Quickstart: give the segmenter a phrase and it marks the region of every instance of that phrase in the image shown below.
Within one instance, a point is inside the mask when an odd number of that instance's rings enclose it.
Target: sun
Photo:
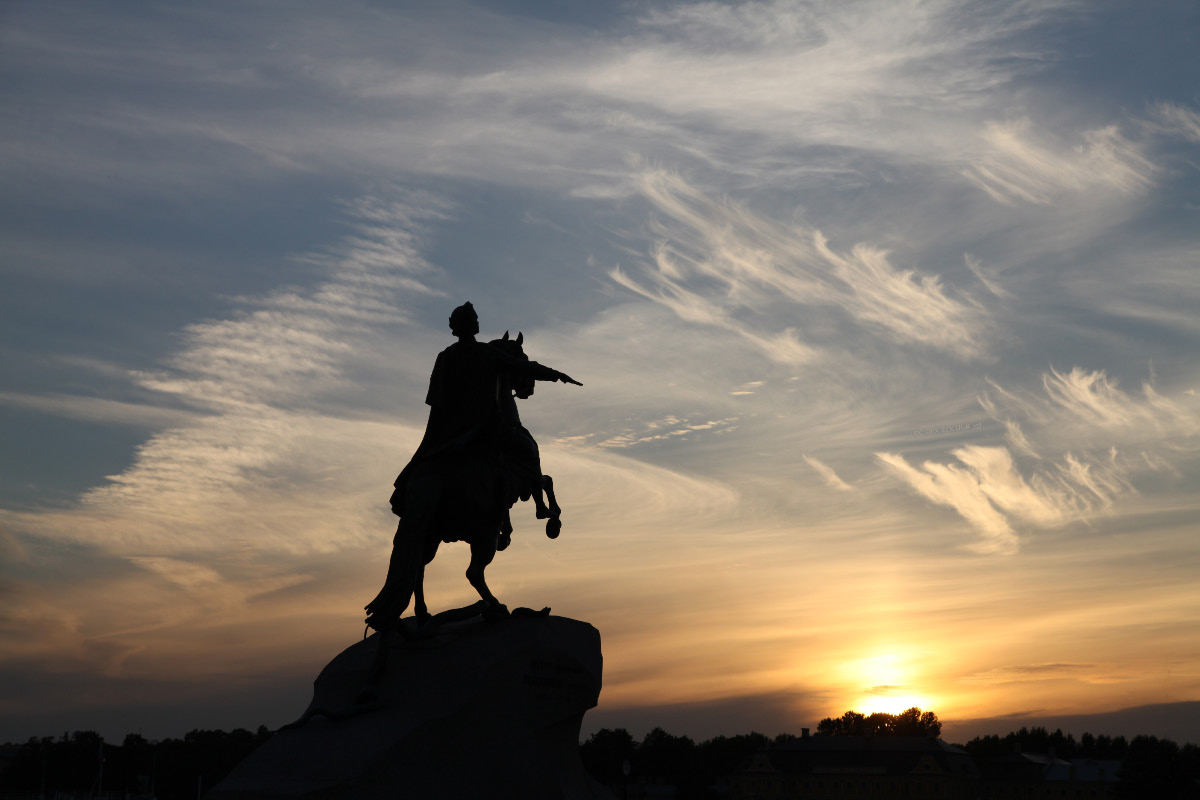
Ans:
[[[917,687],[918,676],[912,666],[914,658],[900,652],[885,652],[846,663],[842,671],[850,690],[853,710],[868,715],[875,713],[896,714],[916,706],[924,711],[931,710],[933,699]]]
[[[874,713],[884,713],[894,715],[913,707],[919,708],[923,711],[931,710],[931,701],[927,696],[912,694],[904,694],[902,695],[864,695],[854,705],[854,710],[868,716]]]

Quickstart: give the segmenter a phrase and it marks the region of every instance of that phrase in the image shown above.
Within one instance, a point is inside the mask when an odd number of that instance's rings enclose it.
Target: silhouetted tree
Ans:
[[[1180,749],[1180,757],[1186,772],[1193,780],[1200,781],[1200,746],[1192,743],[1187,743]]]
[[[989,759],[1005,755],[1012,750],[1005,750],[1005,741],[997,734],[988,734],[975,737],[962,746],[971,756],[977,759]]]
[[[124,788],[125,778],[120,747],[105,744],[101,736],[95,731],[76,731],[57,739],[53,737],[33,738],[15,749],[8,767],[3,771],[3,791],[43,792],[50,796],[57,792],[76,793]]]
[[[818,724],[816,731],[817,735],[830,736],[858,736],[867,735],[866,718],[863,714],[852,711],[847,711],[839,718],[824,718]]]
[[[935,738],[940,736],[942,725],[933,711],[922,712],[919,707],[912,707],[892,717],[889,733],[896,736],[925,737]]]
[[[771,740],[763,734],[753,732],[729,737],[722,735],[701,743],[699,748],[700,777],[704,787],[723,782],[733,773],[738,770],[746,759],[769,745]]]
[[[589,739],[580,745],[580,756],[585,768],[598,782],[611,787],[621,785],[626,780],[623,770],[623,765],[634,761],[637,745],[631,734],[625,728],[611,729],[604,728],[593,733]]]
[[[936,737],[940,735],[941,723],[934,712],[923,712],[916,706],[894,715],[879,712],[866,716],[856,711],[847,711],[839,718],[825,718],[818,723],[816,734],[824,736],[921,736]]]
[[[1194,774],[1189,774],[1187,759],[1179,746],[1172,741],[1150,736],[1136,736],[1130,744],[1128,752],[1122,763],[1117,789],[1118,796],[1130,800],[1193,800],[1200,797]]]
[[[57,766],[56,751],[57,742],[54,737],[31,737],[28,741],[13,750],[11,744],[4,746],[10,753],[8,765],[0,777],[0,786],[6,792],[41,792],[43,776],[53,775],[50,770]],[[58,789],[48,781],[44,788],[47,793],[51,793]]]
[[[1098,751],[1102,754],[1095,756],[1096,758],[1120,760],[1124,758],[1128,754],[1129,744],[1124,736],[1111,737],[1102,735],[1096,737]]]
[[[636,765],[639,775],[649,778],[658,778],[667,783],[678,785],[687,781],[694,772],[697,765],[697,749],[693,740],[685,736],[675,736],[658,727],[650,731],[638,746],[636,753]]]
[[[585,768],[600,782],[613,787],[620,786],[623,781],[621,766],[625,758],[631,761],[631,781],[659,781],[676,786],[674,797],[678,800],[705,800],[718,797],[712,787],[726,781],[748,757],[768,746],[772,742],[767,736],[756,732],[731,736],[720,735],[696,745],[690,737],[673,735],[660,728],[655,728],[638,744],[625,729],[600,729],[579,746]],[[780,734],[775,741],[782,742],[797,738],[790,734]]]
[[[262,725],[255,733],[239,728],[227,733],[220,730],[192,730],[181,739],[169,739],[159,742],[156,748],[158,774],[156,790],[159,800],[174,798],[195,798],[198,788],[209,789],[222,779],[242,760],[274,734]]]
[[[129,795],[149,794],[154,768],[153,745],[138,733],[129,733],[124,737],[121,746],[112,748],[107,757],[105,786],[112,790],[119,790]]]
[[[82,795],[104,789],[133,795],[147,793],[153,785],[158,800],[190,800],[196,797],[198,787],[209,788],[226,775],[237,763],[273,734],[262,726],[254,734],[242,728],[228,733],[222,731],[192,731],[182,739],[169,739],[153,743],[138,734],[128,734],[120,746],[106,744],[95,731],[77,731],[60,737],[31,738],[24,744],[3,746],[11,754],[8,765],[0,776],[0,792],[16,792],[52,796],[57,793]]]
[[[1077,742],[1071,734],[1064,734],[1060,728],[1052,732],[1043,727],[1036,726],[1031,728],[1023,727],[1004,736],[992,735],[977,737],[963,746],[973,757],[987,759],[1008,755],[1019,749],[1024,752],[1048,755],[1053,752],[1056,757],[1066,760],[1085,758],[1105,760],[1121,760],[1128,749],[1125,737],[1096,736],[1085,732]]]

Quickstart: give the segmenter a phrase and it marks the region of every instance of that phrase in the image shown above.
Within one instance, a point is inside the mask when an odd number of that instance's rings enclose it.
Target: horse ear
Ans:
[[[509,331],[506,330],[502,338],[503,342],[509,340]]]
[[[519,331],[516,341],[517,344],[520,345],[523,343],[523,333]]]

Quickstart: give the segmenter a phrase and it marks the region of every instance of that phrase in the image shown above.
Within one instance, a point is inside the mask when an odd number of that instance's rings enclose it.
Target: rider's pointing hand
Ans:
[[[565,383],[573,384],[578,386],[582,386],[583,384],[573,379],[569,376],[564,373],[560,372],[557,375],[555,380]]]

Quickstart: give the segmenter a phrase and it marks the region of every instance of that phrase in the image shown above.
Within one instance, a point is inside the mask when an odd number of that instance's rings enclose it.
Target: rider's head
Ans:
[[[473,336],[479,332],[478,317],[471,303],[467,302],[453,310],[449,318],[449,326],[456,337]]]

